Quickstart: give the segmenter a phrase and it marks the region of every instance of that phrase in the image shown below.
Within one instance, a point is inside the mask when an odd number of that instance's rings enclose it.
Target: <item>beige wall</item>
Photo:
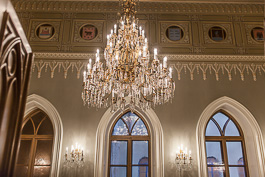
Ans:
[[[176,89],[174,103],[156,107],[155,111],[161,123],[164,132],[165,164],[165,177],[173,177],[177,171],[170,165],[172,164],[177,146],[182,143],[192,150],[194,161],[193,169],[184,176],[191,177],[198,177],[196,146],[196,127],[200,116],[204,109],[213,101],[223,96],[227,96],[238,101],[242,104],[253,114],[261,128],[264,136],[265,132],[265,118],[264,120],[265,111],[264,107],[265,103],[265,87],[264,76],[258,76],[257,81],[253,81],[253,77],[247,76],[244,81],[241,81],[239,75],[235,75],[232,81],[228,80],[227,76],[221,76],[219,81],[216,81],[214,75],[209,75],[207,80],[203,80],[200,75],[195,75],[195,79],[191,81],[189,75],[183,75],[180,81],[177,80],[177,76],[173,75],[176,82]],[[43,73],[41,78],[37,79],[37,73],[33,72],[31,80],[29,94],[37,94],[49,100],[55,107],[58,111],[62,119],[64,134],[62,148],[64,153],[65,147],[75,143],[77,141],[81,143],[86,149],[87,160],[87,164],[84,169],[85,176],[93,177],[93,168],[95,152],[96,131],[100,120],[106,110],[103,109],[97,110],[86,108],[83,104],[81,97],[82,83],[81,79],[76,79],[76,74],[69,74],[66,80],[63,77],[63,73],[57,74],[55,78],[51,79],[49,73]],[[63,176],[63,168],[61,168],[61,176]]]

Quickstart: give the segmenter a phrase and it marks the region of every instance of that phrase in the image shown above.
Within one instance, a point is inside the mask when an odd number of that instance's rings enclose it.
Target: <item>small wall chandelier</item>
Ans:
[[[126,104],[129,103],[130,109],[133,111],[136,105],[143,109],[148,109],[157,105],[163,104],[171,101],[174,96],[175,87],[175,83],[172,77],[172,68],[168,67],[167,62],[167,56],[163,60],[163,65],[159,60],[157,54],[157,49],[154,49],[154,57],[152,60],[148,48],[148,41],[145,37],[145,31],[138,24],[139,20],[135,18],[136,8],[136,0],[119,0],[123,11],[117,27],[116,23],[110,35],[107,35],[107,45],[104,52],[104,65],[100,60],[99,50],[97,50],[95,63],[93,65],[91,58],[84,73],[82,98],[84,102],[88,107],[105,108],[110,106],[112,111],[115,111],[119,109],[124,109]]]

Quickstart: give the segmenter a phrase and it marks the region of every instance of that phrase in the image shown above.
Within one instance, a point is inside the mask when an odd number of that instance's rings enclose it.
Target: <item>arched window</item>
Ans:
[[[50,173],[52,154],[53,141],[54,137],[53,127],[51,122],[49,118],[45,113],[38,109],[38,110],[34,111],[28,115],[23,123],[23,125],[20,145],[19,154],[16,167],[16,177],[49,177]]]
[[[211,117],[208,123],[205,131],[206,149],[207,160],[208,172],[208,177],[249,177],[248,172],[245,147],[244,137],[241,129],[235,120],[229,115],[223,111],[219,111]]]
[[[110,146],[109,169],[109,177],[150,177],[150,135],[149,130],[144,121],[135,113],[127,112],[120,117],[115,123],[112,128],[110,139]]]

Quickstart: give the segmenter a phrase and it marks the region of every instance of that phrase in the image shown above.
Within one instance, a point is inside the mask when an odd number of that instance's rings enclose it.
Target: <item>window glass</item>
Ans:
[[[128,129],[125,124],[122,120],[121,118],[116,124],[113,131],[112,135],[129,135]]]
[[[15,176],[18,177],[27,177],[28,170],[28,166],[17,166],[16,169]]]
[[[36,114],[32,116],[32,119],[34,123],[36,129],[37,129],[40,122],[45,118],[45,114],[44,113],[40,111],[41,112],[39,112]]]
[[[127,165],[127,141],[112,141],[111,144],[111,165]]]
[[[215,114],[209,122],[206,128],[205,138],[206,142],[206,149],[208,172],[208,177],[246,177],[247,163],[245,159],[246,154],[244,154],[245,150],[244,149],[243,141],[244,143],[243,135],[240,134],[240,130],[236,123],[228,116],[222,111]],[[219,133],[217,128],[216,123],[223,129],[222,134]]]
[[[245,172],[245,171],[244,167],[229,167],[229,169],[230,177],[246,177]]]
[[[225,130],[225,136],[240,136],[240,134],[237,127],[236,126],[232,120],[230,120],[227,125],[226,129]]]
[[[145,160],[146,161],[142,161],[142,163],[143,165],[143,162],[147,162],[147,164],[144,165],[148,165],[148,145],[148,141],[133,141],[132,156],[132,164],[134,165],[138,165],[140,164],[142,159],[147,159],[147,161]]]
[[[225,168],[223,167],[208,167],[208,177],[225,177]]]
[[[240,142],[227,142],[226,144],[227,148],[228,160],[229,165],[241,165],[238,163],[242,163],[243,156],[242,149],[242,143]]]
[[[122,117],[122,118],[126,123],[129,128],[129,131],[130,133],[133,126],[139,117],[133,113],[129,112],[127,113],[123,116]]]
[[[53,141],[51,140],[38,140],[37,143],[37,145],[35,159],[35,165],[50,165],[51,163],[51,159],[52,149]]]
[[[225,114],[218,112],[220,113],[215,114],[213,117],[216,121],[220,127],[222,131],[224,130],[224,126],[225,124],[229,119]]]
[[[49,177],[50,175],[50,166],[34,166],[34,170],[33,177]]]
[[[127,172],[127,168],[125,167],[111,167],[110,170],[110,177],[126,177],[127,175],[126,176]]]
[[[134,127],[133,126],[132,135],[144,136],[148,135],[148,133],[147,129],[145,125],[141,119],[139,119],[136,123]]]
[[[45,113],[40,110],[35,110],[34,112],[30,113],[28,117],[24,119],[27,121],[22,130],[22,135],[21,135],[19,152],[18,159],[16,167],[15,176],[18,177],[30,177],[28,176],[37,177],[50,177],[50,172],[52,160],[53,140],[53,127],[49,118]],[[39,127],[39,130],[36,129]],[[34,127],[36,127],[35,129],[34,131]]]
[[[30,152],[31,148],[31,142],[33,141],[29,140],[23,140],[20,142],[20,146],[19,153],[17,163],[20,164],[28,165]]]
[[[31,119],[29,119],[24,126],[22,132],[22,134],[28,134],[33,135],[34,133],[34,129],[33,125],[31,121]]]
[[[128,177],[126,176],[134,177],[150,177],[148,170],[150,170],[150,165],[149,161],[151,160],[149,156],[150,149],[150,136],[148,135],[148,131],[146,126],[141,118],[136,114],[128,112],[121,116],[121,117],[117,122],[113,128],[112,133],[110,137],[110,149],[109,177]]]
[[[132,169],[132,177],[148,177],[148,166],[133,166]]]
[[[221,136],[220,132],[215,123],[211,120],[210,120],[207,126],[206,131],[206,136]]]
[[[214,164],[212,160],[211,161],[207,161],[207,164],[210,165],[223,165],[223,161],[221,148],[221,142],[206,142],[206,148],[207,156],[207,160],[210,160],[210,158],[214,158],[215,160]]]
[[[39,129],[38,130],[38,134],[41,135],[52,135],[53,133],[53,128],[52,124],[50,120],[46,118],[40,125]]]

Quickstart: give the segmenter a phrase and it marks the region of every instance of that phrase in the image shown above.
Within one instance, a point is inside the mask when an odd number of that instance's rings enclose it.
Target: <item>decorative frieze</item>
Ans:
[[[254,3],[249,4],[247,3],[243,4],[235,3],[237,4],[219,3],[194,3],[186,2],[188,3],[178,2],[140,2],[139,8],[136,10],[140,13],[193,13],[198,13],[229,14],[264,14],[264,3],[257,4],[259,3],[254,4]],[[62,11],[75,12],[117,12],[119,9],[119,2],[95,1],[77,1],[73,2],[69,1],[45,1],[23,0],[12,0],[13,4],[17,12],[18,11],[39,11],[57,11],[64,12]]]
[[[188,73],[193,81],[195,74],[201,75],[204,80],[206,80],[208,76],[214,74],[217,81],[221,75],[227,76],[230,81],[233,77],[240,76],[242,82],[245,78],[245,76],[251,74],[253,78],[253,80],[257,80],[257,75],[265,75],[265,60],[264,56],[236,56],[214,55],[167,55],[169,61],[171,66],[175,67],[175,73],[180,81],[182,75]],[[33,71],[37,73],[39,79],[43,71],[50,71],[51,77],[52,78],[54,77],[56,72],[63,71],[65,79],[70,74],[75,73],[78,79],[80,78],[81,74],[88,62],[88,59],[94,57],[94,54],[82,54],[60,53],[36,53],[35,55],[36,59],[33,66]],[[159,58],[162,59],[165,55],[160,55]]]

